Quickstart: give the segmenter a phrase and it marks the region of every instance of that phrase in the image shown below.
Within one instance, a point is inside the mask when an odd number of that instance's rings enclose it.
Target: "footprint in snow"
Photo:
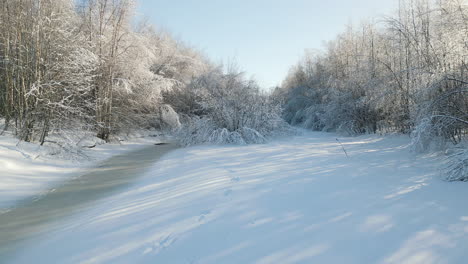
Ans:
[[[150,243],[150,245],[145,249],[143,253],[144,255],[152,253],[152,254],[156,254],[168,247],[176,241],[177,240],[170,235],[168,235],[159,240],[160,241]]]
[[[233,182],[239,182],[240,180],[240,178],[239,177],[235,177],[230,180]]]
[[[206,216],[211,213],[211,210],[207,210],[202,212],[201,213],[199,217],[198,220],[200,222],[204,220],[205,220]]]
[[[232,189],[228,189],[224,191],[224,196],[228,196],[232,194],[233,190],[232,192]]]

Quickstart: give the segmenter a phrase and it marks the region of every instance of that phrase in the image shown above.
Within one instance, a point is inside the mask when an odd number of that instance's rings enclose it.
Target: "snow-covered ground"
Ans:
[[[110,157],[148,146],[161,141],[161,137],[141,137],[135,138],[119,143],[99,145],[94,148],[76,148],[74,153],[66,153],[56,146],[38,146],[40,145],[24,142],[20,142],[8,133],[4,135],[0,137],[0,212],[10,207],[15,205],[17,201],[38,195],[55,185],[63,181],[80,175],[83,170],[93,166]]]
[[[441,158],[434,155],[416,155],[408,151],[409,138],[401,136],[364,136],[340,139],[349,156],[348,159],[333,134],[307,133],[303,135],[263,145],[240,146],[204,146],[176,150],[164,157],[136,184],[117,194],[99,201],[95,207],[57,223],[55,230],[28,242],[11,263],[253,263],[261,264],[285,263],[366,263],[398,264],[467,263],[468,227],[468,185],[464,183],[449,183],[441,180],[438,170]]]

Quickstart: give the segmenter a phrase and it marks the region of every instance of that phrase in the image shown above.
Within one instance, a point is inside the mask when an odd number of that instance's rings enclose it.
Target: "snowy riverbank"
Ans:
[[[28,243],[12,263],[50,262],[71,263],[282,263],[409,263],[413,264],[450,263],[466,263],[466,247],[468,239],[467,183],[442,181],[439,174],[440,158],[433,155],[416,155],[408,150],[409,138],[402,136],[381,137],[373,135],[339,139],[349,155],[348,159],[333,134],[307,133],[305,135],[277,141],[265,145],[235,146],[206,146],[175,150],[161,159],[139,182],[120,193],[101,200],[95,207],[56,224],[54,232],[47,233]]]
[[[0,211],[12,206],[19,200],[39,195],[43,192],[47,191],[56,184],[80,175],[84,169],[92,167],[106,159],[116,155],[142,148],[156,143],[161,142],[161,137],[150,137],[148,132],[139,136],[141,137],[130,138],[119,143],[105,144],[98,145],[93,148],[79,148],[80,154],[74,153],[59,152],[54,155],[58,147],[45,146],[24,142],[20,142],[15,138],[6,132],[4,136],[0,136]]]

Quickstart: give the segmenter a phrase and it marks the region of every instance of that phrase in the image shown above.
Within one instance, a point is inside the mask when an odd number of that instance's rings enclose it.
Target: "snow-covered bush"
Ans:
[[[183,101],[175,101],[176,96],[172,95],[167,96],[176,103],[175,108],[183,115],[188,117],[178,134],[182,145],[190,145],[206,143],[221,144],[243,144],[262,143],[266,142],[266,138],[282,133],[287,133],[289,127],[281,117],[281,110],[280,106],[260,91],[255,82],[245,80],[241,74],[237,73],[224,74],[219,68],[194,80],[182,90],[176,92],[190,96],[183,96]]]
[[[447,140],[442,136],[443,128],[440,123],[434,122],[433,118],[423,118],[415,128],[411,134],[411,149],[416,152],[420,153],[432,150],[440,150],[446,147]]]
[[[443,172],[443,176],[446,180],[451,181],[468,181],[468,149],[459,149],[452,154],[448,156],[448,162]]]
[[[426,151],[429,147],[431,142],[434,138],[435,134],[433,130],[433,126],[431,121],[429,118],[425,118],[420,121],[420,122],[416,127],[414,131],[411,134],[411,141],[412,139],[411,146],[412,150],[416,152],[422,152]]]
[[[457,144],[461,143],[466,136],[466,132],[468,128],[468,120],[467,116],[468,110],[467,100],[468,88],[464,82],[448,76],[439,76],[439,80],[427,88],[426,91],[420,93],[420,97],[423,98],[418,114],[415,121],[416,125],[412,134],[413,144],[413,148],[417,151],[424,151],[436,146],[443,149],[447,143]]]
[[[235,131],[230,131],[226,128],[217,127],[213,121],[206,117],[201,118],[197,117],[193,117],[190,122],[186,123],[183,128],[178,131],[177,135],[179,142],[182,146],[187,146],[206,143],[211,144],[232,144],[236,145],[257,144],[262,144],[267,142],[267,139],[260,133],[257,130],[246,127],[241,128]]]

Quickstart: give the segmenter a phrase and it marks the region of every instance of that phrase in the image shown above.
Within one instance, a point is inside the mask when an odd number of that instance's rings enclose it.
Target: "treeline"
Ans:
[[[4,130],[11,129],[21,140],[44,142],[49,133],[63,129],[80,129],[94,131],[99,138],[106,140],[112,135],[126,129],[155,127],[160,126],[158,117],[164,103],[162,93],[187,84],[195,77],[207,71],[212,67],[200,53],[173,39],[169,34],[157,31],[150,25],[140,23],[135,26],[134,17],[134,3],[129,0],[6,0],[0,2],[0,116],[5,122]]]
[[[359,27],[350,26],[334,40],[328,43],[326,51],[320,54],[309,53],[295,66],[291,69],[281,88],[276,90],[276,96],[284,101],[284,117],[289,123],[320,131],[337,131],[353,134],[391,132],[413,133],[416,147],[425,149],[438,137],[458,144],[468,133],[468,7],[464,0],[441,0],[437,1],[421,0],[402,0],[400,8],[395,16],[382,18],[372,22],[364,23]]]
[[[134,2],[129,0],[6,0],[0,2],[0,120],[4,121],[3,131],[12,131],[20,140],[45,143],[47,136],[79,131],[90,131],[103,140],[109,141],[111,136],[131,130],[171,128],[179,137],[183,145],[206,143],[235,143],[239,144],[264,142],[266,137],[273,134],[273,130],[286,127],[277,103],[261,92],[256,83],[247,79],[238,71],[225,71],[222,67],[213,65],[199,52],[173,39],[169,34],[157,31],[150,25],[134,22]],[[67,139],[72,146],[80,143],[82,139]]]

